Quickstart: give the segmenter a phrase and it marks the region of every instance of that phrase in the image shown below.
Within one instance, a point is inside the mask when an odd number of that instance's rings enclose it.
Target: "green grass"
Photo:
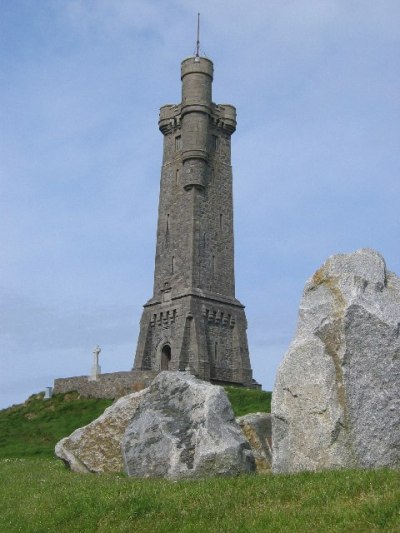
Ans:
[[[73,473],[65,468],[62,462],[51,458],[55,442],[98,416],[112,401],[82,399],[74,392],[44,401],[42,394],[33,396],[24,404],[0,411],[0,532],[115,532],[203,532],[255,533],[274,532],[400,532],[400,472],[383,470],[373,471],[336,471],[290,475],[245,476],[192,481],[140,480],[130,479],[123,475],[85,475]],[[271,394],[261,391],[228,387],[227,391],[236,415],[259,411],[269,411]]]
[[[225,389],[227,393],[235,414],[235,416],[241,416],[249,413],[260,412],[270,412],[271,406],[272,393],[260,390],[242,388],[238,387],[227,386]]]
[[[68,435],[77,428],[87,424],[101,414],[112,402],[111,400],[80,399],[78,393],[59,394],[48,400],[43,400],[43,393],[31,396],[23,405],[16,405],[0,411],[0,458],[11,457],[53,456],[55,444],[62,438]]]
[[[31,532],[55,531],[60,532],[138,532],[142,533],[195,532],[263,533],[268,532],[400,532],[400,473],[393,471],[333,471],[322,473],[306,473],[288,476],[243,476],[235,478],[220,478],[196,481],[137,480],[118,475],[101,475],[77,474],[66,470],[62,463],[49,459],[38,458],[34,459],[0,459],[0,531],[10,533],[18,531]]]
[[[96,418],[111,404],[113,400],[81,399],[77,393],[59,394],[48,400],[43,400],[43,393],[31,396],[23,405],[16,405],[0,411],[0,458],[42,456],[52,457],[55,444],[62,438],[71,434],[74,430],[87,424]],[[231,387],[226,387],[227,392],[236,416],[258,411],[270,411],[271,394],[263,391]]]

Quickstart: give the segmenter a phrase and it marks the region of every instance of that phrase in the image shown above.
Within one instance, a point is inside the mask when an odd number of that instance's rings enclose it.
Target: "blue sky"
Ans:
[[[399,233],[400,163],[400,77],[399,54],[400,3],[396,0],[187,1],[180,0],[0,0],[0,221],[0,408],[19,402],[53,382],[54,377],[88,374],[95,344],[102,346],[101,363],[104,373],[132,368],[142,307],[152,291],[162,138],[157,126],[159,106],[180,101],[180,61],[194,52],[197,10],[202,16],[201,50],[215,63],[214,102],[235,104],[238,114],[238,128],[232,139],[234,182],[236,275],[237,296],[246,306],[250,352],[255,376],[267,390],[273,387],[275,371],[294,333],[298,306],[304,283],[329,255],[371,246],[382,253],[390,270],[400,273]]]

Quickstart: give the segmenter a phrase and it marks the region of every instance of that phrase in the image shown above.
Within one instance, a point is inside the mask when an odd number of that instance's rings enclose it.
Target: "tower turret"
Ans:
[[[206,186],[208,173],[210,124],[212,97],[213,63],[206,59],[197,57],[184,60],[181,65],[182,93],[181,115],[182,125],[182,147],[183,181],[184,188],[188,189],[194,186],[202,188]]]

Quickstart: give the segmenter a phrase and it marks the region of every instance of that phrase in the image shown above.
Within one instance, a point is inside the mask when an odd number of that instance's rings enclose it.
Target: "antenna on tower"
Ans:
[[[197,39],[196,44],[195,61],[199,61],[200,59],[199,55],[200,51],[200,14],[198,11],[197,18]]]

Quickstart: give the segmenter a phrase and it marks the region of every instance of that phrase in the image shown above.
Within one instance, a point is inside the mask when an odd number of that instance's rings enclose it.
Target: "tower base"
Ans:
[[[221,297],[216,299],[199,291],[193,291],[193,293],[182,295],[163,302],[151,300],[145,305],[140,326],[140,332],[134,366],[134,370],[148,370],[155,371],[170,370],[179,371],[188,370],[200,379],[226,385],[230,384],[248,387],[257,386],[252,378],[252,371],[250,365],[246,331],[247,323],[243,306],[239,301]]]

